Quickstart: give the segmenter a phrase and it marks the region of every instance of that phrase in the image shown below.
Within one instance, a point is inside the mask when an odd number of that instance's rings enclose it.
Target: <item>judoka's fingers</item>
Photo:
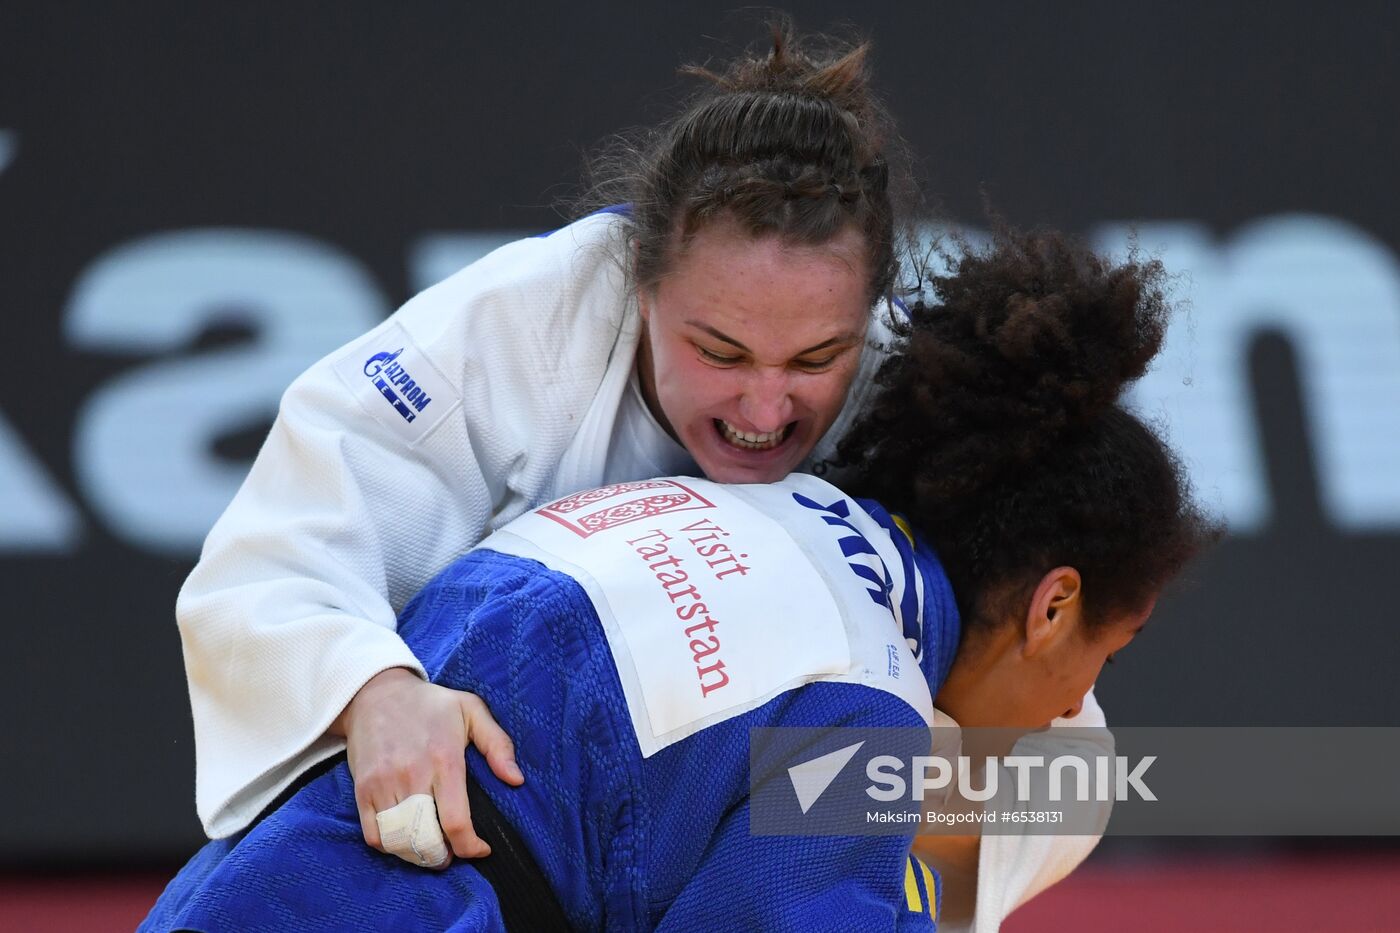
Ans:
[[[474,694],[464,693],[462,697],[462,711],[468,742],[476,747],[486,760],[495,776],[507,784],[518,786],[524,783],[524,777],[516,761],[513,742],[492,716],[484,701]]]
[[[389,784],[382,780],[356,780],[354,785],[356,806],[364,838],[370,847],[387,854],[393,854],[386,845],[383,837],[379,818],[380,814],[390,811],[400,803],[412,795],[408,792],[396,793]],[[427,782],[425,778],[424,784],[426,789]],[[355,772],[352,766],[352,777]]]
[[[357,809],[365,841],[371,847],[381,852],[385,851],[382,844],[377,824],[377,817],[378,809],[369,799],[367,793],[363,793],[357,783],[355,793]]]
[[[411,795],[397,804],[376,814],[379,833],[385,851],[417,866],[433,869],[445,868],[452,861],[452,854],[446,843],[438,819],[434,798],[425,792]]]
[[[491,847],[476,834],[472,822],[465,782],[467,778],[463,755],[458,753],[454,767],[448,762],[443,762],[434,783],[433,793],[436,800],[439,822],[453,853],[462,858],[478,858],[490,855]]]
[[[337,721],[347,738],[347,757],[354,784],[357,811],[366,843],[383,852],[394,848],[386,841],[376,816],[417,794],[430,798],[445,767],[451,766],[461,773],[467,734],[458,691],[425,682],[408,670],[392,669],[374,676],[359,692]],[[440,833],[435,815],[430,828]]]

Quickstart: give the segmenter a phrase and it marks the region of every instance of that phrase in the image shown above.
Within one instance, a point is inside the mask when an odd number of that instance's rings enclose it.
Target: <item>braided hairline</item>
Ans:
[[[887,187],[887,170],[882,159],[864,170],[837,174],[817,163],[797,163],[784,155],[752,162],[711,165],[703,171],[685,195],[677,199],[677,230],[684,242],[709,223],[728,212],[754,235],[776,234],[807,239],[801,228],[823,230],[818,241],[849,225],[868,236],[867,223],[880,212]],[[872,268],[872,298],[877,299],[890,287],[894,272],[872,254],[876,268]],[[795,222],[794,213],[803,219]]]
[[[804,165],[794,171],[787,166],[784,159],[774,159],[763,162],[740,165],[714,166],[702,173],[689,197],[693,209],[717,209],[740,196],[767,196],[784,200],[809,199],[819,200],[832,199],[839,203],[850,213],[854,213],[854,206],[868,195],[859,175],[851,174],[838,177],[815,164]]]

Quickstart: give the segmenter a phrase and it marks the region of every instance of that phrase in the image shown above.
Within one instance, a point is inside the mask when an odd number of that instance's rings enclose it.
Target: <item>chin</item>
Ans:
[[[777,482],[790,474],[795,466],[785,465],[759,468],[725,462],[707,462],[697,458],[698,463],[707,478],[715,482],[725,484],[765,484]]]

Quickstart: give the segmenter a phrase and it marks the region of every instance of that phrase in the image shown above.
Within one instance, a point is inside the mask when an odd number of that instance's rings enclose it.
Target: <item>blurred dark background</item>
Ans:
[[[508,238],[561,225],[560,201],[577,191],[584,155],[610,132],[661,118],[687,86],[675,69],[763,40],[760,12],[670,4],[187,4],[144,2],[120,4],[37,3],[0,6],[0,298],[7,391],[0,395],[0,581],[10,656],[0,695],[16,736],[1,780],[10,814],[0,825],[0,859],[10,868],[174,866],[198,846],[190,720],[173,603],[204,533],[237,486],[289,380],[308,363],[372,325],[412,294]],[[1187,310],[1138,402],[1168,425],[1207,500],[1231,522],[1233,534],[1158,611],[1144,638],[1105,672],[1099,692],[1112,724],[1400,725],[1398,615],[1392,589],[1400,564],[1400,79],[1395,62],[1400,7],[1390,3],[1019,3],[790,4],[801,29],[853,29],[875,40],[875,74],[915,154],[929,201],[941,219],[977,235],[987,201],[1015,224],[1065,227],[1110,250],[1135,240],[1169,266]],[[1179,852],[1193,841],[1131,840],[1130,855]],[[1252,853],[1305,843],[1250,843]]]

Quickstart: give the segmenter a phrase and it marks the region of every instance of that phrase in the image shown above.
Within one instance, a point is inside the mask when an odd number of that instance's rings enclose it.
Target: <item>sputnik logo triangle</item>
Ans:
[[[788,773],[803,814],[807,813],[865,742],[861,741],[789,768]]]

